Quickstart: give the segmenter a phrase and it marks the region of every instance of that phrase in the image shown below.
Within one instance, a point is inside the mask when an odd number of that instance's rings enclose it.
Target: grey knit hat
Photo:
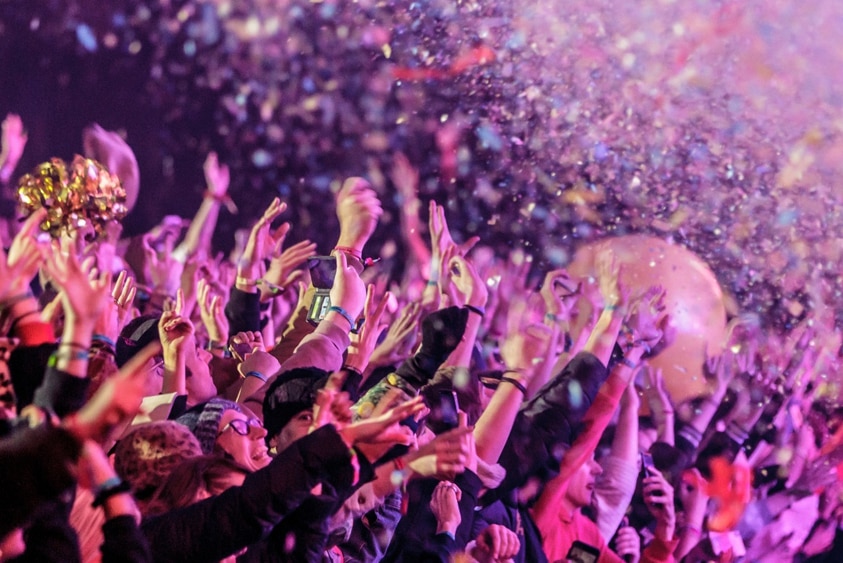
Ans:
[[[205,455],[213,452],[216,439],[219,433],[219,426],[221,418],[225,410],[235,410],[239,412],[243,412],[239,404],[225,399],[215,398],[204,403],[197,405],[175,420],[177,422],[187,427],[197,439]]]

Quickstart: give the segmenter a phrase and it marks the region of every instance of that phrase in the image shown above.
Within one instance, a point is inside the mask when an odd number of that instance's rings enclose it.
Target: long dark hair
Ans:
[[[149,503],[146,511],[147,515],[156,515],[193,504],[201,490],[205,490],[212,496],[219,494],[225,490],[230,484],[229,477],[233,474],[240,473],[245,476],[249,474],[248,470],[230,458],[214,455],[205,455],[187,459],[174,468]]]

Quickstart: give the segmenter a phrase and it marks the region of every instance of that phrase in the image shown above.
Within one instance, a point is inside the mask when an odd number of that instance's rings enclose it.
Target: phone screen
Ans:
[[[653,475],[651,469],[655,468],[654,462],[651,453],[643,452],[645,453],[641,453],[642,469],[646,478]]]
[[[599,560],[600,553],[599,549],[576,539],[572,545],[566,557],[566,562],[573,563],[595,563]]]
[[[429,398],[429,403],[430,412],[427,417],[426,422],[428,428],[435,433],[438,434],[457,427],[459,424],[459,420],[458,416],[459,408],[457,397],[455,391],[445,390],[440,390],[434,398]]]
[[[313,286],[318,289],[332,289],[336,272],[336,259],[331,256],[316,256],[308,259],[308,266],[310,273]]]

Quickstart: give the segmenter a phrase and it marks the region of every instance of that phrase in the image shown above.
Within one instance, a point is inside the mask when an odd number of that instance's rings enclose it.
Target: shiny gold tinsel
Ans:
[[[63,233],[91,226],[100,238],[104,235],[105,228],[110,222],[121,220],[127,213],[125,192],[119,179],[97,161],[76,155],[69,166],[61,159],[54,158],[37,166],[33,172],[22,177],[19,182],[17,196],[23,213],[27,216],[41,207],[47,208],[47,217],[40,227],[55,237]]]

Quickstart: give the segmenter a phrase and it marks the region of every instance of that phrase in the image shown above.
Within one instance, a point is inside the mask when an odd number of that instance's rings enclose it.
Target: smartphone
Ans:
[[[246,354],[252,353],[252,346],[248,343],[239,343],[231,342],[229,345],[229,351],[232,357],[236,359],[241,362],[245,360]]]
[[[329,311],[331,306],[330,291],[333,286],[334,279],[336,272],[336,258],[329,256],[315,256],[308,259],[308,268],[310,273],[312,285],[316,290],[307,315],[307,321],[314,326],[318,325],[325,317]]]
[[[655,465],[651,453],[645,452],[641,454],[641,464],[643,473],[645,477],[651,477],[654,473],[650,470],[655,469]]]
[[[336,259],[332,256],[315,256],[308,259],[308,268],[310,273],[313,286],[317,289],[323,289],[330,290],[333,286],[334,280],[336,273]]]
[[[577,540],[575,540],[572,544],[565,561],[571,563],[596,563],[600,556],[600,552],[598,548]]]
[[[426,423],[429,429],[436,434],[442,433],[459,426],[459,409],[458,400],[455,392],[450,390],[439,390],[434,397],[428,397],[430,412],[426,419]]]

